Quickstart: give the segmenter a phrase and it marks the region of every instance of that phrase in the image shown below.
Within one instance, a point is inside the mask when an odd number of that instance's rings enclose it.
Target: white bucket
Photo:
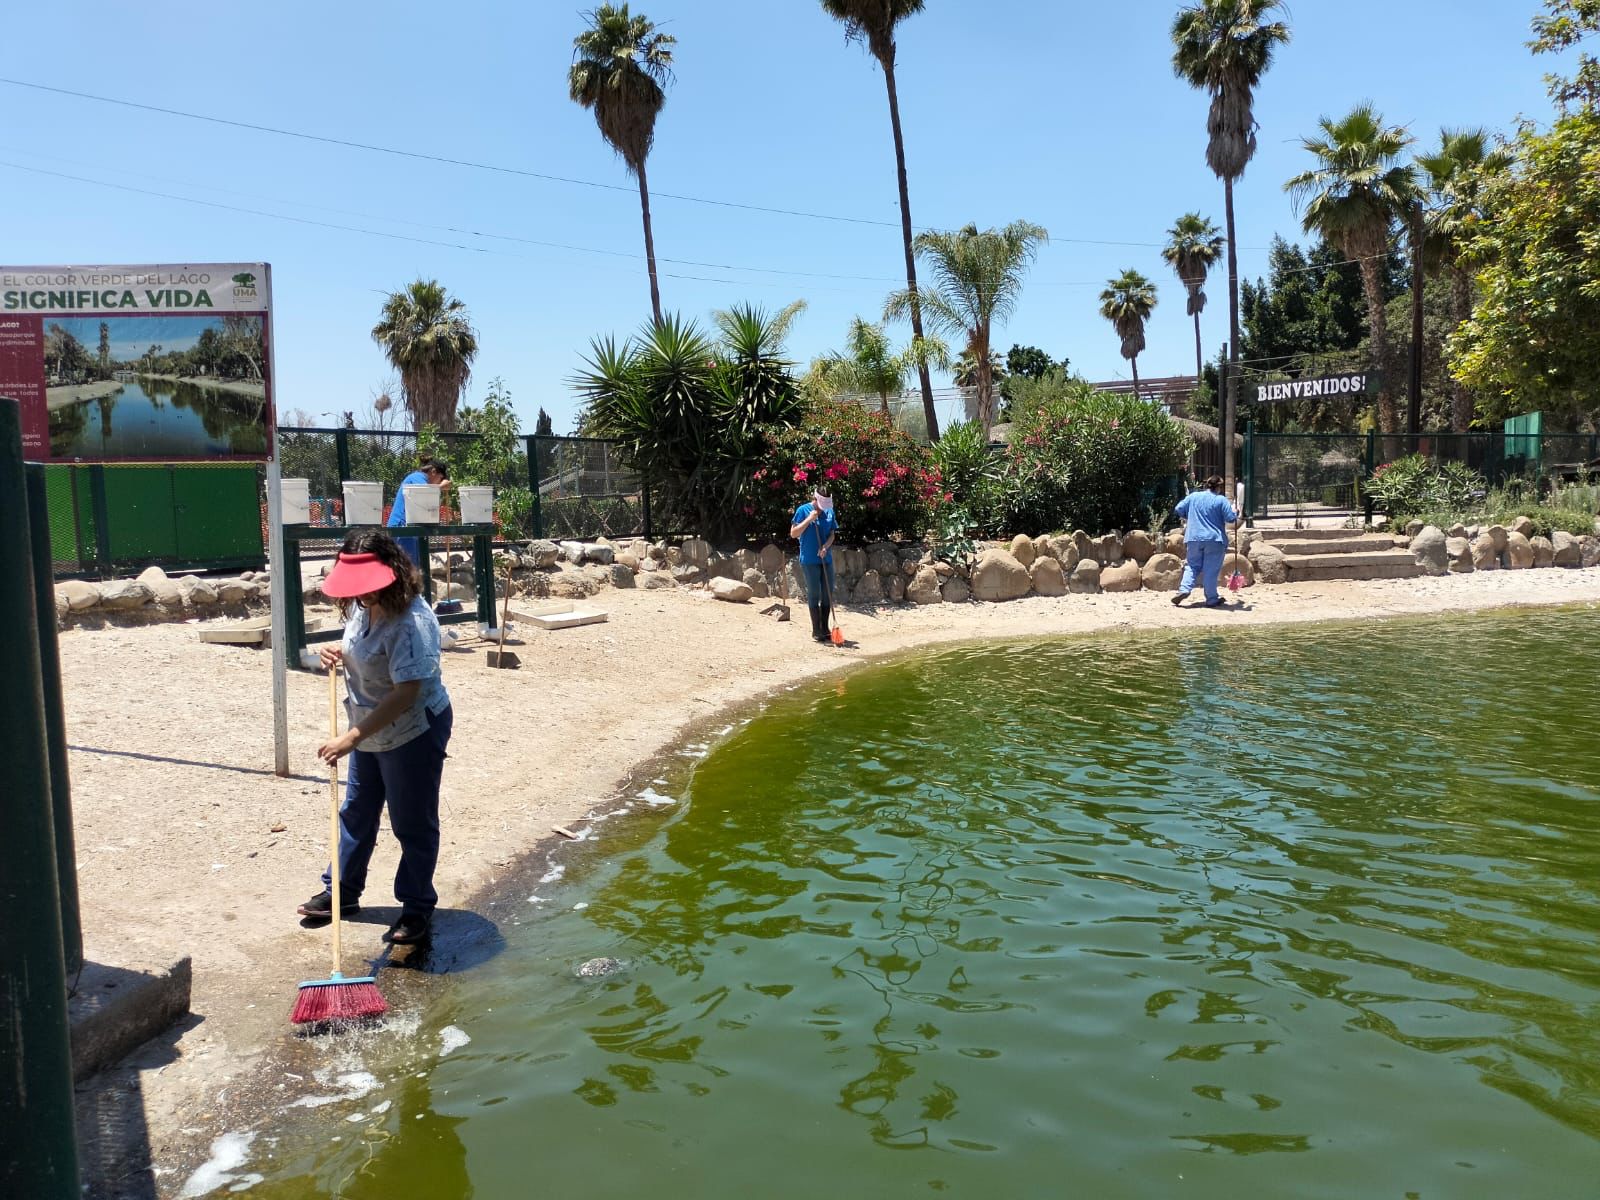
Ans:
[[[460,506],[460,519],[463,524],[491,524],[493,520],[493,498],[494,490],[492,486],[463,485],[457,487]]]
[[[280,486],[282,522],[287,525],[301,525],[310,524],[309,480],[304,478],[282,478]]]
[[[352,481],[343,482],[344,508],[344,519],[347,526],[379,525],[383,524],[383,486],[380,482]]]
[[[406,525],[432,524],[439,524],[440,518],[441,485],[422,484],[420,485],[407,485],[403,488]]]

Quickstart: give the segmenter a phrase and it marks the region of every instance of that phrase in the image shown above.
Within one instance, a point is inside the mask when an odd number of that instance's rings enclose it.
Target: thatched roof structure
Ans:
[[[1181,417],[1170,418],[1188,430],[1199,445],[1220,446],[1221,434],[1219,428],[1192,419]],[[1234,443],[1236,449],[1244,447],[1244,437],[1235,432]]]

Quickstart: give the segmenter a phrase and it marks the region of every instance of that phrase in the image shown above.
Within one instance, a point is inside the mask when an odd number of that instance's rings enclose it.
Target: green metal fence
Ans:
[[[51,465],[44,468],[53,568],[57,577],[108,575],[158,565],[166,569],[237,569],[263,566],[266,557],[261,508],[261,469],[253,464],[90,465]]]

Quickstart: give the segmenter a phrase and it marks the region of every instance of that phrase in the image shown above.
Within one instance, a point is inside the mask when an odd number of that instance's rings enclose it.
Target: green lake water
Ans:
[[[1365,625],[1010,643],[929,653],[793,690],[703,747],[693,746],[590,841],[559,850],[551,877],[489,910],[506,940],[503,951],[448,981],[436,1009],[326,1053],[323,1078],[369,1070],[364,1095],[293,1113],[249,1148],[257,1198],[603,1198],[1086,1197],[1592,1198],[1600,1186],[1600,609]],[[600,954],[625,961],[622,974],[579,980],[573,968]]]
[[[89,456],[152,458],[263,454],[267,450],[263,401],[216,387],[141,376],[124,383],[116,395],[81,402],[50,413],[51,453],[58,458]]]

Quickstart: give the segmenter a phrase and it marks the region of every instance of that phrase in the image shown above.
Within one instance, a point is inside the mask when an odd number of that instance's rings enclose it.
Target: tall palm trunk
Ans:
[[[985,443],[987,443],[992,428],[994,411],[992,365],[990,360],[989,341],[986,330],[981,337],[975,340],[976,354],[976,378],[978,414]]]
[[[1137,366],[1137,355],[1134,355],[1130,360],[1132,372],[1133,394],[1136,401],[1141,399]]]
[[[1222,458],[1224,466],[1225,492],[1231,503],[1236,494],[1235,481],[1234,443],[1237,413],[1239,344],[1240,333],[1238,265],[1233,183],[1232,177],[1225,177],[1225,220],[1227,235],[1227,253],[1230,333],[1226,378],[1223,401],[1222,437]]]
[[[1200,318],[1200,313],[1198,309],[1193,314],[1195,337],[1196,369],[1196,389],[1200,387],[1203,377],[1203,355]]]
[[[659,325],[662,321],[662,313],[659,293],[656,260],[654,248],[650,205],[645,163],[641,160],[637,165],[636,172],[640,193],[644,236],[653,316],[655,324]]]
[[[1450,280],[1452,319],[1457,328],[1471,319],[1473,304],[1473,282],[1471,272],[1457,264],[1450,266]],[[1469,388],[1451,375],[1451,409],[1452,431],[1459,433],[1468,432],[1475,413],[1474,398]]]
[[[1373,369],[1379,372],[1378,417],[1379,432],[1386,434],[1396,432],[1397,418],[1393,395],[1388,379],[1388,343],[1386,317],[1383,300],[1381,266],[1377,254],[1361,254],[1361,272],[1368,314]]]
[[[914,340],[920,343],[924,336],[920,306],[915,300],[917,285],[905,153],[898,102],[894,55],[893,50],[880,61],[884,72],[894,141],[908,291],[912,293],[911,322]],[[929,440],[935,442],[939,439],[938,419],[934,406],[928,363],[924,360],[917,365]]]

